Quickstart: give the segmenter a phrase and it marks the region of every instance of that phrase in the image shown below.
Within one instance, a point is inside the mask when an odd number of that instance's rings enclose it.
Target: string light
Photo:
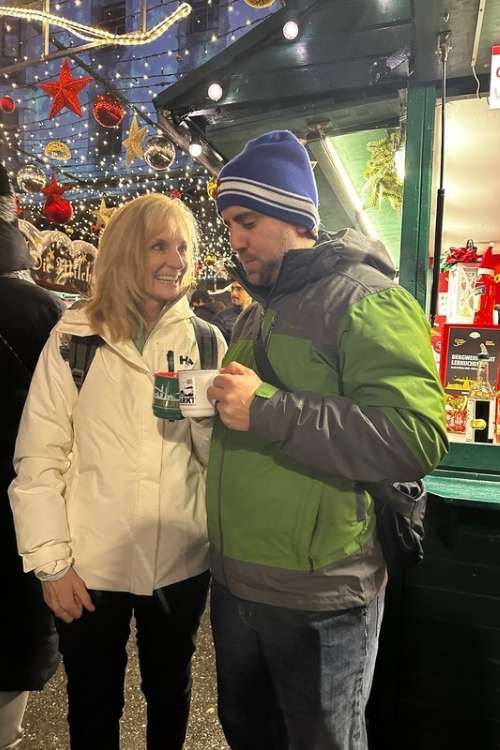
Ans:
[[[182,200],[195,214],[200,225],[201,236],[198,277],[212,283],[221,272],[204,263],[204,257],[211,255],[223,260],[228,257],[230,252],[225,229],[217,215],[214,201],[207,196],[208,170],[179,151],[168,174],[159,175],[142,161],[136,161],[130,169],[126,165],[123,150],[121,129],[107,132],[105,140],[90,115],[94,93],[89,97],[84,118],[76,122],[71,113],[62,113],[50,123],[50,137],[42,100],[46,95],[35,93],[35,80],[48,81],[55,77],[54,66],[47,60],[42,60],[29,78],[20,83],[16,95],[20,91],[24,105],[22,123],[4,121],[0,126],[0,141],[7,147],[3,151],[5,163],[13,178],[23,164],[34,163],[42,168],[48,180],[54,169],[60,184],[72,184],[68,194],[74,209],[73,220],[61,230],[71,235],[72,240],[79,238],[97,245],[98,236],[92,226],[95,220],[92,213],[104,196],[108,205],[116,206],[148,192],[180,192]],[[229,27],[220,26],[216,34],[209,31],[200,42],[193,42],[194,37],[187,36],[189,47],[174,42],[176,32],[158,48],[149,54],[110,55],[112,62],[104,64],[97,51],[80,53],[92,71],[104,71],[108,80],[112,79],[112,91],[121,93],[135,109],[147,113],[152,120],[156,114],[152,102],[155,86],[164,89],[167,81],[179,80],[181,73],[188,73],[188,55],[198,62],[204,45],[210,57],[219,48],[245,33],[250,27],[264,19],[269,14],[252,15],[251,21],[231,4],[221,5],[232,12]],[[41,229],[49,226],[41,213],[43,202],[38,194],[23,194],[20,200],[25,216]],[[44,155],[44,148],[54,137],[67,143],[71,151],[71,159],[61,167]],[[29,41],[41,36],[39,32],[28,38],[25,34],[19,41],[19,61],[25,49],[31,57]],[[56,4],[61,8],[75,6],[75,0],[63,0]],[[4,88],[11,87],[15,80],[4,72]],[[195,155],[204,151],[200,143],[193,143]],[[108,44],[117,44],[116,36],[112,34]],[[183,69],[179,70],[174,59],[177,55]],[[86,3],[81,3],[80,12],[86,11]],[[0,8],[0,15],[6,15],[7,8]],[[153,133],[163,136],[163,131],[153,129]],[[154,7],[161,8],[163,1]]]
[[[97,46],[117,45],[128,46],[147,44],[156,40],[161,36],[172,26],[179,21],[184,19],[191,13],[192,7],[187,3],[182,3],[179,8],[158,24],[148,31],[127,32],[123,34],[114,34],[101,28],[85,25],[69,19],[53,15],[44,11],[11,7],[0,8],[0,16],[10,16],[30,21],[38,21],[59,27],[71,32],[76,37],[93,43]]]

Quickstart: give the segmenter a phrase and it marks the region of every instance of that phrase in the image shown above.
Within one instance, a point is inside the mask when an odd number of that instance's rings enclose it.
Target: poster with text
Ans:
[[[480,348],[481,343],[485,345],[489,354],[489,378],[492,386],[498,389],[500,353],[500,326],[491,326],[475,327],[471,325],[455,325],[451,324],[444,327],[444,344],[441,356],[441,378],[445,392],[447,428],[450,433],[464,433],[465,429],[467,413],[467,398],[470,392],[471,385],[475,379],[478,367]]]

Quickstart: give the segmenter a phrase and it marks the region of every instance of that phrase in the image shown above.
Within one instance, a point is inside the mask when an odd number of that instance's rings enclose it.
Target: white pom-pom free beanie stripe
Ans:
[[[317,234],[319,220],[317,188],[308,154],[305,148],[292,132],[284,130],[269,132],[247,143],[243,150],[224,166],[219,175],[217,193],[217,204],[219,212],[230,206],[237,205],[261,213],[291,224],[304,226]]]

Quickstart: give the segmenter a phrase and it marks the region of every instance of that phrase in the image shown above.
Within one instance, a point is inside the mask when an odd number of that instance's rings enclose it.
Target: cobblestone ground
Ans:
[[[228,750],[217,719],[216,708],[216,693],[213,648],[208,617],[206,612],[198,636],[198,646],[194,661],[193,677],[194,681],[192,705],[185,750]],[[31,693],[25,718],[25,736],[18,750],[69,750],[69,744],[66,720],[66,692],[64,671],[61,667],[42,693]],[[121,725],[121,750],[143,750],[145,743],[145,710],[143,697],[139,685],[140,679],[134,638],[131,638],[128,645],[129,657],[126,679],[126,698],[124,714]]]

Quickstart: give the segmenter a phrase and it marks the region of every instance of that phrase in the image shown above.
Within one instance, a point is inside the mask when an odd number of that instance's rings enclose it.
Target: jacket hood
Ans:
[[[320,249],[324,246],[330,246],[338,258],[354,263],[362,263],[373,267],[392,280],[396,277],[396,268],[385,246],[381,241],[368,237],[360,232],[351,228],[347,228],[331,234],[323,232],[320,236],[320,241],[316,247]]]
[[[33,260],[31,256],[26,242],[17,225],[17,220],[12,195],[0,196],[0,275],[11,272],[31,268],[33,264]]]
[[[216,314],[220,312],[224,309],[224,305],[220,302],[214,301],[215,302],[204,303],[200,306],[209,313]],[[196,315],[196,308],[194,312]]]
[[[228,271],[236,276],[252,297],[262,302],[278,293],[294,291],[309,282],[315,281],[336,272],[340,263],[356,264],[360,263],[372,267],[390,279],[394,279],[396,270],[390,255],[381,241],[370,238],[351,228],[347,228],[334,233],[321,233],[317,244],[311,249],[291,250],[284,256],[278,277],[272,289],[251,284],[246,275],[242,265],[235,256]]]

